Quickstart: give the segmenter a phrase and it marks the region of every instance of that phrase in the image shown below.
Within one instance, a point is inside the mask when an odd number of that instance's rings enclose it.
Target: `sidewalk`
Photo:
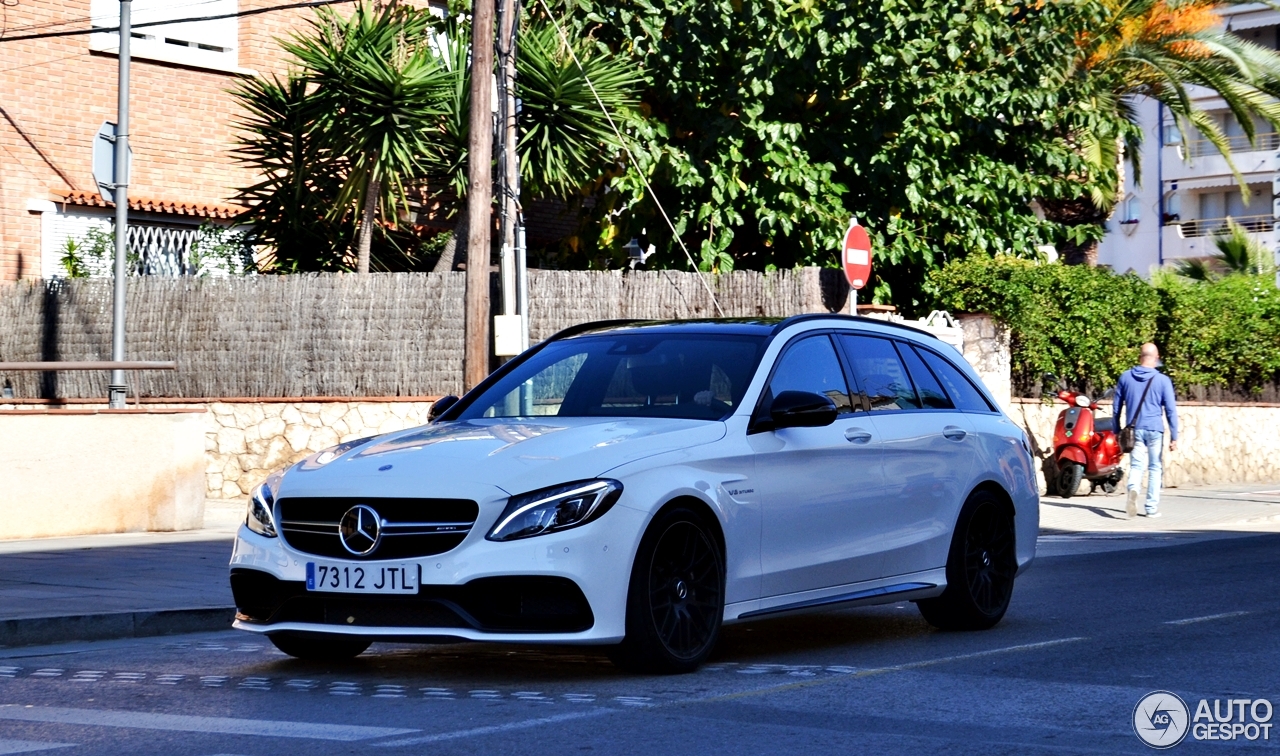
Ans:
[[[1160,506],[1161,518],[1151,519],[1141,516],[1130,519],[1126,517],[1124,488],[1109,496],[1101,493],[1064,499],[1057,497],[1041,497],[1041,534],[1192,532],[1218,531],[1229,532],[1280,532],[1280,483],[1188,487],[1162,490]],[[1140,512],[1145,508],[1141,495],[1137,506]]]
[[[244,503],[209,501],[204,530],[176,533],[140,533],[9,542],[0,541],[0,647],[206,631],[229,627],[235,612],[226,574],[232,538],[244,515]],[[1042,498],[1038,553],[1043,557],[1092,551],[1139,548],[1250,533],[1280,532],[1280,483],[1171,489],[1163,493],[1160,519],[1125,518],[1124,494]]]
[[[217,630],[229,627],[235,611],[226,575],[233,536],[244,516],[244,503],[211,501],[206,504],[205,529],[170,533],[134,533],[0,542],[0,647]]]

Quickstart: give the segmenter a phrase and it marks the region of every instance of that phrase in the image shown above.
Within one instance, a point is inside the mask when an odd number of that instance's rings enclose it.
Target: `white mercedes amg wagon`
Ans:
[[[955,349],[914,328],[847,316],[809,315],[780,320],[594,323],[566,330],[507,363],[466,396],[439,400],[428,426],[343,443],[270,476],[254,493],[229,566],[239,629],[266,634],[283,652],[308,659],[359,655],[375,640],[438,642],[459,640],[604,645],[623,668],[671,672],[692,671],[711,654],[722,625],[786,613],[909,600],[939,629],[991,628],[1007,612],[1015,578],[1033,559],[1038,527],[1038,493],[1027,437],[999,408]]]

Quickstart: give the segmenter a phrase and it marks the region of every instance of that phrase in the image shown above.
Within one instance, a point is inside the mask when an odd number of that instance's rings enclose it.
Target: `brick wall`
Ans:
[[[116,120],[117,56],[90,52],[88,35],[30,41],[0,42],[0,106],[8,116],[0,118],[0,281],[40,276],[40,215],[27,210],[30,200],[49,200],[51,189],[95,189],[91,168],[91,140],[103,120]],[[131,82],[131,140],[134,156],[130,195],[191,202],[221,202],[248,178],[230,157],[235,107],[226,90],[235,83],[236,74],[133,59]],[[264,74],[283,70],[283,60],[273,40],[299,27],[313,11],[299,10],[245,17],[239,20],[240,66]],[[44,0],[5,7],[6,37],[22,35],[25,27],[78,20],[49,30],[88,28],[90,0]],[[276,0],[240,0],[241,11],[276,4]]]

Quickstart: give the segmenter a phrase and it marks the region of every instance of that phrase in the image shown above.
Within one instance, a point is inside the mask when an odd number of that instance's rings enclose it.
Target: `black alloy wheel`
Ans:
[[[953,539],[946,569],[948,585],[942,596],[917,602],[922,615],[931,625],[946,630],[977,630],[990,628],[999,622],[1007,610],[1011,598],[1017,567],[1013,516],[1006,504],[988,491],[980,491],[973,494],[962,510]]]
[[[643,537],[634,565],[627,605],[626,639],[610,653],[615,663],[627,670],[662,673],[683,673],[693,671],[707,659],[716,644],[723,616],[725,572],[719,542],[698,514],[682,507],[661,513]]]
[[[356,636],[348,636],[318,633],[291,632],[269,634],[268,639],[281,651],[290,656],[303,660],[332,662],[349,660],[361,654],[371,645],[372,641]]]

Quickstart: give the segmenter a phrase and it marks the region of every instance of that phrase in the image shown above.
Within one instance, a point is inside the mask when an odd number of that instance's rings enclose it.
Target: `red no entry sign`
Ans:
[[[842,261],[846,277],[851,287],[856,290],[864,287],[870,278],[871,268],[871,243],[866,230],[853,219],[845,235],[843,247]]]

